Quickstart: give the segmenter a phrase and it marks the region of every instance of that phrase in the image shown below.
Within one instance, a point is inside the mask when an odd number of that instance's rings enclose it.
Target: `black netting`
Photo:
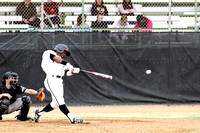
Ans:
[[[179,103],[198,103],[200,94],[199,91],[200,70],[199,65],[200,64],[199,33],[127,33],[127,39],[124,43],[115,41],[112,33],[0,33],[0,75],[3,75],[7,71],[13,70],[19,74],[20,78],[19,82],[24,86],[31,88],[39,88],[43,86],[43,82],[45,75],[41,68],[41,57],[43,52],[48,49],[53,49],[54,46],[59,43],[63,43],[68,45],[72,56],[65,59],[75,66],[84,69],[108,74],[113,76],[113,80],[108,80],[84,73],[77,74],[71,77],[64,77],[65,95],[66,103],[70,105],[87,105],[92,104],[96,105],[105,104],[115,104],[158,103],[166,103],[170,104]],[[45,90],[46,96],[45,102],[51,101],[50,94]],[[124,33],[116,33],[118,37],[123,39]],[[149,69],[152,73],[148,75],[144,72]],[[32,97],[33,103],[37,103],[36,99]]]

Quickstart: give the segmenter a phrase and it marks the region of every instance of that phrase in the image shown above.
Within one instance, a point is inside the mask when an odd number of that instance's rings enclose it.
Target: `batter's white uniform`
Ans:
[[[50,58],[50,54],[52,54],[56,56],[61,58],[60,56],[56,54],[57,53],[52,50],[48,50],[43,53],[41,66],[44,71],[46,74],[46,78],[44,82],[44,84],[46,88],[51,94],[52,98],[52,102],[50,103],[52,108],[55,108],[61,105],[65,104],[64,97],[63,81],[62,77],[65,75],[65,71],[68,70],[70,70],[67,72],[67,76],[71,76],[72,75],[71,70],[72,72],[73,66],[69,63],[68,63],[65,65],[57,63]]]

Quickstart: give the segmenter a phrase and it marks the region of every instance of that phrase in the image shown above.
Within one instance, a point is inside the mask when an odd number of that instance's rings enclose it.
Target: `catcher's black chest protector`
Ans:
[[[17,98],[17,94],[21,94],[22,92],[22,90],[20,86],[16,86],[15,90],[14,88],[10,88],[8,89],[4,86],[6,85],[2,85],[1,87],[0,85],[0,94],[5,93],[9,93],[12,97],[10,101],[11,101],[11,103],[15,102]]]

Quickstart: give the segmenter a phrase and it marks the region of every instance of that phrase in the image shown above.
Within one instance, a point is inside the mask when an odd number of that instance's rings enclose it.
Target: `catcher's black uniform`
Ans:
[[[24,87],[22,87],[18,85],[17,84],[15,88],[13,88],[13,87],[8,89],[8,88],[5,87],[5,85],[1,85],[3,86],[0,86],[0,94],[5,93],[9,93],[12,97],[10,100],[10,104],[14,103],[15,102],[17,98],[17,94],[21,94],[25,92],[24,91],[27,89]]]
[[[17,115],[17,119],[23,121],[30,120],[30,118],[26,116],[28,114],[31,102],[31,100],[29,96],[23,96],[19,98],[17,98],[18,93],[19,94],[23,94],[25,92],[26,88],[18,85],[13,86],[10,88],[6,88],[6,87],[3,83],[0,87],[0,94],[4,93],[8,93],[13,97],[10,100],[6,97],[2,97],[0,100],[0,121],[2,118],[1,116],[4,114],[9,114],[15,111],[20,110],[21,110],[19,115]]]

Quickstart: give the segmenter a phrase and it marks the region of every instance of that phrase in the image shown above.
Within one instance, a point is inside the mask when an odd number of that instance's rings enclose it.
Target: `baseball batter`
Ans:
[[[17,95],[25,93],[33,95],[37,95],[37,91],[32,89],[28,89],[22,86],[18,85],[18,79],[19,77],[17,73],[8,71],[10,72],[6,72],[3,76],[3,81],[1,86],[0,87],[0,120],[2,120],[2,115],[5,114],[9,114],[15,111],[21,110],[20,111],[19,115],[16,116],[18,121],[26,121],[33,120],[29,117],[27,117],[30,108],[31,102],[31,98],[28,96],[24,96],[17,98]]]
[[[42,114],[52,111],[54,108],[59,107],[59,108],[69,119],[71,123],[83,123],[83,121],[84,120],[75,118],[69,111],[65,103],[64,99],[63,80],[62,78],[64,75],[71,76],[76,73],[78,73],[80,72],[80,68],[75,68],[69,63],[65,60],[62,58],[65,56],[70,56],[71,52],[70,54],[68,47],[66,45],[62,44],[57,44],[54,50],[47,50],[43,53],[42,57],[42,61],[41,66],[43,70],[46,74],[46,78],[44,82],[45,88],[51,93],[52,101],[45,107],[41,110],[39,111],[37,108],[35,111],[34,121],[37,122]]]

